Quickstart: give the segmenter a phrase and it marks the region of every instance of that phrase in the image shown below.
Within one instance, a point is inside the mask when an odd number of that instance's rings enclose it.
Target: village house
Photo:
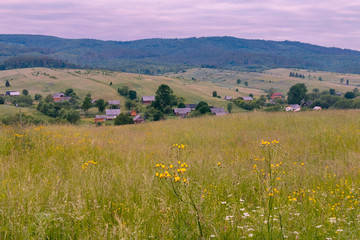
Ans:
[[[252,101],[254,99],[251,97],[243,97],[241,98],[245,101]]]
[[[174,108],[174,111],[175,115],[180,117],[184,118],[191,112],[191,108]]]
[[[297,104],[291,104],[286,107],[286,111],[290,111],[297,112],[301,110],[301,106]]]
[[[118,100],[112,100],[108,101],[108,103],[109,107],[110,105],[119,106],[120,106],[120,101]]]
[[[6,91],[6,95],[11,96],[20,96],[20,92],[16,91]]]
[[[195,110],[198,105],[199,104],[185,104],[186,108],[190,108],[192,112],[194,110]]]
[[[72,98],[70,97],[66,97],[64,93],[54,93],[53,96],[53,101],[56,102],[61,102],[68,101]]]
[[[227,100],[229,101],[233,98],[231,96],[226,96],[225,95],[224,100]]]
[[[135,124],[144,123],[145,121],[145,120],[142,116],[138,114],[139,115],[136,115],[133,119],[133,120]]]
[[[142,103],[148,105],[150,105],[154,100],[155,102],[155,96],[143,96],[142,99]]]
[[[318,106],[316,106],[312,109],[316,111],[322,110],[322,107]]]
[[[225,110],[223,109],[225,108],[210,108],[210,109],[212,113],[213,114],[217,116],[222,116],[226,114]]]
[[[119,114],[120,116],[121,110],[119,109],[106,109],[105,112],[106,110],[106,114],[107,120],[111,120],[116,118]]]
[[[107,116],[105,115],[96,115],[94,121],[95,119],[95,123],[100,122],[105,122],[107,120]]]
[[[270,99],[274,100],[275,99],[282,99],[283,98],[282,93],[272,93],[270,97]]]

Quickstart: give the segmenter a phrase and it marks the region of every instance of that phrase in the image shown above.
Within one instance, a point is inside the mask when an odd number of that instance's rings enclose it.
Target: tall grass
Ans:
[[[169,120],[165,122],[119,127],[52,126],[36,127],[0,127],[0,239],[6,239],[171,239],[236,239],[243,238],[266,239],[360,239],[360,210],[359,205],[360,111],[325,111],[297,113],[253,113],[195,119]],[[172,178],[159,178],[157,164],[176,167],[179,161],[187,164],[186,172],[177,174],[188,181],[175,182]],[[174,144],[187,145],[178,158]],[[280,141],[275,145],[264,146],[263,141]]]

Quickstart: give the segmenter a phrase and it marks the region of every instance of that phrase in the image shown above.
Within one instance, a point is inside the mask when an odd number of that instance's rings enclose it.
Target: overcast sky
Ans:
[[[104,40],[117,40],[121,41],[151,38],[177,38],[211,36],[231,36],[249,39],[284,40],[298,41],[331,47],[336,47],[360,50],[360,0],[200,0],[196,1],[184,0],[81,0],[74,1],[64,0],[0,0],[0,33],[7,34],[36,34],[51,35],[66,38],[92,38]]]

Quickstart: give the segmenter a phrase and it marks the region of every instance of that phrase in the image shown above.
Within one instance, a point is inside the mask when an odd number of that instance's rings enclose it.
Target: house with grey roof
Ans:
[[[179,116],[183,118],[187,116],[191,111],[191,108],[174,108],[174,112],[176,116]]]
[[[212,113],[213,114],[217,116],[222,116],[226,114],[225,110],[223,109],[225,108],[210,108],[210,109]]]
[[[225,95],[224,100],[227,100],[229,101],[233,98],[231,96],[226,96]]]
[[[105,112],[106,110],[106,114],[107,120],[111,120],[116,118],[119,114],[120,116],[121,110],[119,109],[106,109]]]
[[[143,96],[142,99],[142,103],[145,104],[150,105],[154,100],[155,102],[155,96]]]
[[[253,99],[253,98],[249,96],[250,97],[243,97],[241,98],[245,101],[252,101]]]
[[[119,106],[120,105],[120,101],[118,100],[112,100],[108,101],[108,104],[111,105]]]

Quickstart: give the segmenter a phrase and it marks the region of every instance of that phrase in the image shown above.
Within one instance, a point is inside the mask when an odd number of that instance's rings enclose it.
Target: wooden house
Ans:
[[[286,107],[286,111],[290,111],[297,112],[301,110],[301,106],[297,104],[291,104]]]
[[[183,118],[187,116],[191,111],[191,108],[174,108],[174,111],[175,115]]]
[[[148,105],[150,105],[154,100],[155,102],[155,96],[143,96],[142,99],[142,103]]]
[[[133,120],[135,124],[144,123],[145,121],[145,120],[142,116],[138,114],[139,115],[136,115],[133,119]]]

